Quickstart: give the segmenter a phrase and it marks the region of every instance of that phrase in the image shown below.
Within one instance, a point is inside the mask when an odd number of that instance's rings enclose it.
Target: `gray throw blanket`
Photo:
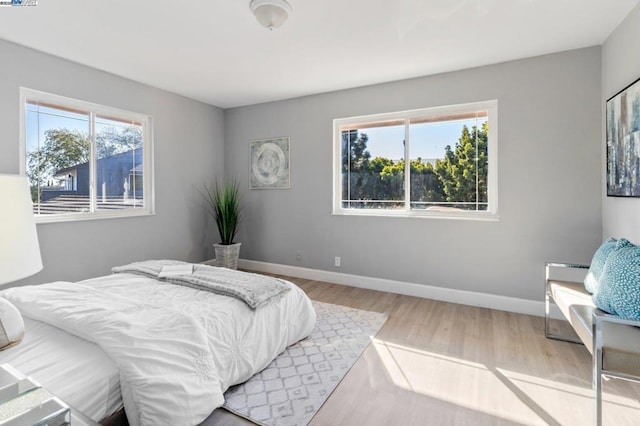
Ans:
[[[189,274],[158,277],[165,266],[182,265],[189,265],[188,263],[174,260],[149,260],[111,268],[113,273],[130,273],[147,276],[158,280],[193,288],[239,299],[246,303],[250,308],[255,309],[282,298],[286,292],[290,290],[289,285],[282,280],[272,277],[200,264],[193,264],[193,272]]]

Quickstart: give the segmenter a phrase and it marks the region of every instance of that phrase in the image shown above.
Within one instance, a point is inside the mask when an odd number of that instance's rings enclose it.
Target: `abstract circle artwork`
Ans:
[[[278,138],[274,139],[268,139],[251,141],[250,146],[250,189],[267,189],[290,188],[289,174],[289,138]]]

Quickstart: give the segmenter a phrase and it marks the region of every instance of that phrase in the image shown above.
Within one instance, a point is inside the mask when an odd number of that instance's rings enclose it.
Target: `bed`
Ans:
[[[130,425],[199,424],[224,402],[223,393],[230,386],[243,382],[266,366],[288,346],[306,337],[315,325],[315,312],[305,293],[292,283],[283,280],[203,265],[194,265],[191,273],[184,276],[159,277],[162,268],[185,264],[173,261],[151,261],[114,268],[115,274],[74,283],[62,282],[6,289],[0,293],[21,311],[25,322],[25,337],[20,344],[0,352],[0,363],[9,363],[22,372],[32,377],[71,406],[74,424],[89,424],[100,421],[124,407]]]

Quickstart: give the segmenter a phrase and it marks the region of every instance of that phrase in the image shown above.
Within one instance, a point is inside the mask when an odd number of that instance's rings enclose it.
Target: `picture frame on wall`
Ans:
[[[606,148],[607,158],[606,162],[607,170],[606,180],[607,186],[607,196],[620,197],[640,197],[640,78],[639,78],[606,101]]]
[[[249,183],[250,189],[288,189],[291,187],[290,178],[290,137],[275,138],[255,140],[250,141],[250,172]]]

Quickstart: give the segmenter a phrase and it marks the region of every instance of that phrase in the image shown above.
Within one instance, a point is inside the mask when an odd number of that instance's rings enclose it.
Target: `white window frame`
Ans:
[[[333,215],[360,216],[411,217],[427,218],[485,220],[498,220],[498,100],[489,100],[477,102],[386,113],[343,118],[333,120],[334,143],[333,148]],[[487,197],[488,205],[486,211],[432,211],[416,209],[410,209],[410,202],[405,199],[405,207],[401,209],[359,209],[342,207],[342,139],[341,130],[343,126],[373,122],[386,121],[402,119],[407,120],[419,118],[435,118],[448,115],[472,113],[478,111],[487,111],[489,131],[487,145],[488,168],[487,185]],[[408,124],[406,124],[406,139],[405,158],[409,158],[410,144],[408,136]],[[405,160],[405,188],[408,184],[410,162]]]
[[[91,141],[90,160],[90,212],[38,215],[34,213],[35,223],[65,222],[87,220],[155,215],[154,171],[153,158],[153,120],[151,116],[53,94],[22,87],[20,87],[20,141],[19,154],[20,174],[26,177],[26,103],[36,101],[90,112],[90,132],[89,136]],[[95,139],[95,118],[99,115],[126,118],[142,124],[143,134],[142,144],[143,148],[142,158],[144,167],[143,182],[143,207],[106,211],[97,210],[97,191]]]

